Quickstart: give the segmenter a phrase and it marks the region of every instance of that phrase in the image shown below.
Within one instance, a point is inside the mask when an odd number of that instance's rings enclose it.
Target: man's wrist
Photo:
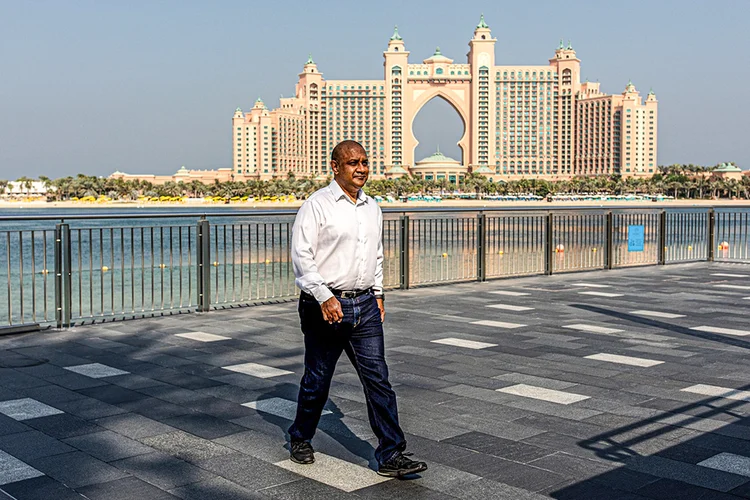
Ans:
[[[384,302],[385,300],[384,295],[381,291],[380,293],[376,293],[374,294],[375,298],[380,300]]]

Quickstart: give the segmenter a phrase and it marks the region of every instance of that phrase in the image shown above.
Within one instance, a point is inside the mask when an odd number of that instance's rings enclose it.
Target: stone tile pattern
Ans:
[[[314,444],[319,461],[306,468],[289,463],[285,432],[293,418],[304,349],[294,302],[85,326],[70,330],[0,337],[0,497],[73,499],[210,498],[305,498],[556,499],[750,498],[750,367],[747,362],[749,329],[744,306],[745,289],[714,285],[746,286],[747,267],[738,264],[699,263],[561,275],[530,277],[390,292],[386,328],[387,357],[409,449],[431,469],[410,481],[390,481],[374,474],[373,437],[357,373],[342,356]],[[505,308],[485,307],[501,301]]]

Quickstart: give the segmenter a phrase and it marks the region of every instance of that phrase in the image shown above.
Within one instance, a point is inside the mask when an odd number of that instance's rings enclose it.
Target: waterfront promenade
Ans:
[[[430,464],[428,472],[408,480],[386,480],[373,472],[373,441],[359,380],[346,359],[341,360],[314,445],[318,462],[308,467],[290,463],[284,438],[302,370],[302,341],[294,302],[92,325],[64,330],[0,337],[0,499],[218,499],[451,499],[729,499],[750,498],[750,319],[750,265],[699,263],[475,282],[389,292],[387,302],[386,339],[388,359],[410,451]]]

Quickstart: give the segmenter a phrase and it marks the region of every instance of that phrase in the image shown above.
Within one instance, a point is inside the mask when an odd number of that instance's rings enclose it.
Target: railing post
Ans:
[[[553,275],[553,256],[554,252],[553,243],[554,242],[553,235],[553,213],[549,212],[546,217],[545,244],[545,275]]]
[[[409,246],[409,216],[405,215],[400,217],[400,289],[409,289],[409,278],[410,274],[409,263],[409,255],[410,251]]]
[[[605,243],[606,241],[605,256],[606,260],[605,265],[605,269],[613,269],[615,260],[614,255],[614,217],[612,212],[608,211],[606,215],[606,226]]]
[[[198,267],[198,277],[197,281],[198,291],[198,312],[208,312],[210,309],[210,274],[211,270],[210,251],[210,222],[203,218],[198,221],[197,263]]]
[[[54,261],[55,269],[55,310],[56,324],[57,328],[69,328],[71,321],[71,306],[72,294],[71,271],[71,253],[70,230],[69,225],[65,223],[58,223],[55,227]]]
[[[486,281],[487,249],[486,250],[487,237],[486,213],[480,213],[477,217],[477,281]]]
[[[659,240],[658,263],[660,265],[666,265],[666,243],[667,239],[666,235],[667,227],[667,222],[666,211],[662,210],[659,214]]]
[[[708,235],[707,233],[708,249],[707,259],[709,262],[713,262],[715,258],[716,241],[715,228],[715,212],[714,208],[710,208],[707,214],[708,220]]]

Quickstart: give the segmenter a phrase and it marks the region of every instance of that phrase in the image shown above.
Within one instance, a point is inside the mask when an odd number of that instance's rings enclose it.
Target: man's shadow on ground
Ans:
[[[332,412],[329,414],[325,414],[321,417],[316,434],[318,437],[321,432],[325,433],[351,453],[367,461],[370,469],[377,471],[379,465],[374,456],[375,448],[368,442],[355,435],[342,420],[344,414],[330,398],[323,409]],[[277,385],[265,392],[258,398],[258,402],[278,398],[293,402],[295,409],[299,387],[293,384],[285,383]],[[287,441],[284,446],[288,451],[290,447],[288,429],[293,421],[266,411],[258,410],[258,414],[266,421],[280,428],[286,437]],[[315,437],[312,445],[315,449]],[[292,413],[291,418],[295,418]]]

